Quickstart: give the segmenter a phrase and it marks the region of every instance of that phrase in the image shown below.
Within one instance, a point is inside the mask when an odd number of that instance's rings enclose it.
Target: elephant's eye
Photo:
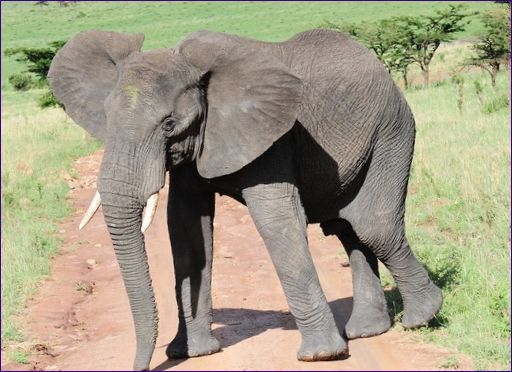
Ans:
[[[172,112],[169,116],[165,117],[162,121],[162,126],[165,131],[168,132],[172,131],[173,127],[174,128],[176,122],[176,118],[174,116],[173,118]]]

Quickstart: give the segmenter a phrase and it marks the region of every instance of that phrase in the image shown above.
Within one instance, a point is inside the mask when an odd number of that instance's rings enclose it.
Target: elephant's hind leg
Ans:
[[[403,299],[404,309],[402,325],[407,328],[414,328],[428,323],[440,309],[442,302],[441,290],[431,281],[425,268],[416,258],[410,247],[405,235],[405,224],[404,219],[406,194],[414,142],[414,121],[407,111],[392,125],[383,127],[379,141],[375,146],[365,180],[353,202],[342,212],[342,217],[349,221],[359,240],[372,250],[377,257],[389,270],[393,276]]]
[[[320,224],[326,236],[327,235],[336,235],[343,245],[349,257],[352,274],[353,296],[353,307],[351,315],[345,327],[345,335],[350,339],[375,336],[386,332],[391,326],[391,320],[389,315],[383,290],[381,285],[378,268],[378,262],[374,253],[359,240],[348,222],[340,219],[336,219]]]
[[[365,185],[361,191],[361,196],[352,207],[346,218],[350,223],[359,240],[374,253],[381,262],[386,266],[393,276],[400,292],[404,306],[402,325],[406,328],[414,328],[424,325],[430,321],[439,310],[442,303],[442,295],[440,290],[430,279],[426,270],[415,256],[410,247],[405,234],[403,195],[393,195],[394,185],[388,183],[385,176]]]
[[[431,281],[427,272],[423,265],[419,262],[410,248],[404,232],[403,227],[393,227],[388,225],[387,227],[383,226],[379,228],[370,229],[370,235],[366,235],[366,230],[361,239],[367,242],[377,256],[389,270],[393,276],[400,292],[403,301],[404,311],[402,318],[402,325],[406,328],[415,328],[427,324],[435,315],[440,310],[442,303],[442,294],[440,289]]]

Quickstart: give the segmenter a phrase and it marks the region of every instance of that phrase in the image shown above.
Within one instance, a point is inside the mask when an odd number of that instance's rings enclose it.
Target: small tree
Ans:
[[[42,48],[7,48],[4,53],[7,56],[17,56],[16,60],[27,65],[27,69],[20,75],[27,77],[31,77],[30,73],[36,75],[40,85],[47,86],[47,75],[53,58],[57,52],[66,42],[64,41],[55,41],[48,44],[50,47]],[[62,106],[53,95],[51,91],[47,90],[38,100],[39,106],[43,108],[53,106]],[[12,76],[9,80],[15,89],[19,90],[21,84],[19,77],[13,79]],[[25,88],[28,89],[30,85]]]
[[[416,16],[394,17],[390,19],[386,19],[373,23],[366,23],[358,25],[350,24],[338,26],[326,21],[324,26],[347,32],[355,37],[373,51],[390,72],[394,71],[400,73],[407,89],[408,85],[407,73],[410,65],[414,63],[419,65],[424,77],[425,84],[429,84],[429,76],[430,64],[435,53],[442,42],[453,40],[455,32],[463,31],[470,21],[465,18],[472,14],[464,13],[465,4],[449,5],[445,10],[437,10],[433,16]]]
[[[50,67],[51,62],[56,53],[65,43],[65,41],[55,41],[48,44],[49,46],[45,48],[27,48],[23,47],[19,48],[7,48],[4,53],[5,56],[16,56],[16,61],[27,64],[27,68],[26,72],[34,73],[41,82],[46,82],[46,78]]]
[[[405,30],[405,43],[408,47],[410,51],[410,57],[420,68],[423,74],[425,84],[429,85],[429,78],[430,64],[441,42],[445,42],[453,40],[454,34],[465,30],[465,26],[471,21],[465,19],[471,14],[463,12],[465,4],[450,5],[447,9],[436,11],[434,16],[424,16],[412,17],[410,16],[394,18],[394,22],[398,24],[400,29]]]
[[[403,80],[405,89],[408,89],[409,85],[408,78],[408,72],[409,66],[415,62],[413,56],[414,51],[408,42],[409,38],[409,30],[393,18],[393,19],[380,22],[383,30],[388,36],[389,42],[391,45],[384,57],[386,61],[386,63],[390,70],[400,74]]]
[[[374,52],[377,57],[383,64],[390,73],[395,72],[399,73],[403,77],[405,88],[408,89],[408,81],[407,74],[409,66],[413,62],[410,49],[406,42],[406,30],[401,27],[401,25],[396,23],[394,19],[385,19],[379,21],[362,25],[348,24],[341,26],[326,22],[324,26],[348,33],[356,38],[367,47]]]
[[[488,72],[491,78],[492,87],[496,88],[496,78],[502,64],[510,59],[510,14],[507,9],[501,8],[482,14],[481,19],[486,31],[479,37],[479,41],[471,47],[475,53],[462,64],[466,66],[476,66]]]

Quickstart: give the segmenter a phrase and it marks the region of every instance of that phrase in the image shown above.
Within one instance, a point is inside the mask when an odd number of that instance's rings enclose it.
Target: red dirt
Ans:
[[[471,368],[468,359],[450,351],[412,341],[412,334],[394,329],[381,336],[350,341],[350,358],[340,361],[307,363],[296,361],[296,354],[300,341],[300,335],[289,312],[282,290],[265,248],[244,206],[226,197],[218,197],[216,209],[213,282],[214,334],[221,342],[222,352],[205,357],[167,361],[164,353],[166,345],[174,336],[177,326],[177,313],[174,292],[174,276],[166,223],[167,190],[164,189],[154,223],[145,234],[160,318],[159,336],[151,367],[160,370],[414,370],[439,369],[449,356],[455,356],[459,361],[459,368]],[[102,214],[98,213],[82,231],[78,231],[77,226],[95,191],[95,176],[103,153],[99,152],[76,162],[81,178],[68,181],[72,188],[71,197],[77,211],[70,221],[62,225],[59,233],[64,241],[62,253],[53,259],[52,276],[44,281],[36,294],[29,302],[23,318],[25,333],[31,341],[18,346],[31,350],[30,364],[22,365],[2,362],[2,370],[129,370],[132,365],[135,347],[135,337],[128,302]],[[350,268],[342,266],[346,258],[337,239],[324,237],[318,226],[310,226],[308,231],[311,249],[322,286],[331,305],[340,328],[344,325],[351,311],[352,295]]]

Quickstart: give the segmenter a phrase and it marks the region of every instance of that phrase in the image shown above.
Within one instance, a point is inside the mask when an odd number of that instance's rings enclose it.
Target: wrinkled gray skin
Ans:
[[[377,267],[377,258],[385,264],[395,278],[404,301],[403,326],[416,327],[428,322],[441,306],[442,296],[410,249],[404,233],[404,205],[415,136],[414,120],[408,105],[384,68],[366,49],[344,35],[331,31],[312,29],[281,43],[266,43],[218,33],[195,32],[174,48],[140,53],[143,36],[99,31],[82,32],[69,41],[53,60],[48,79],[58,99],[65,104],[67,113],[80,125],[106,143],[98,184],[104,213],[130,301],[138,339],[134,369],[148,369],[157,334],[157,313],[141,228],[141,213],[149,196],[163,188],[165,171],[171,170],[168,222],[175,268],[177,301],[179,308],[179,332],[166,351],[169,357],[199,356],[219,351],[220,345],[211,333],[212,313],[211,295],[212,237],[215,192],[226,194],[246,204],[268,249],[303,340],[297,358],[307,361],[341,358],[349,354],[346,342],[339,332],[318,281],[307,244],[306,224],[320,223],[325,233],[337,235],[349,254],[353,274],[354,308],[345,330],[348,338],[365,337],[383,333],[391,326]]]

